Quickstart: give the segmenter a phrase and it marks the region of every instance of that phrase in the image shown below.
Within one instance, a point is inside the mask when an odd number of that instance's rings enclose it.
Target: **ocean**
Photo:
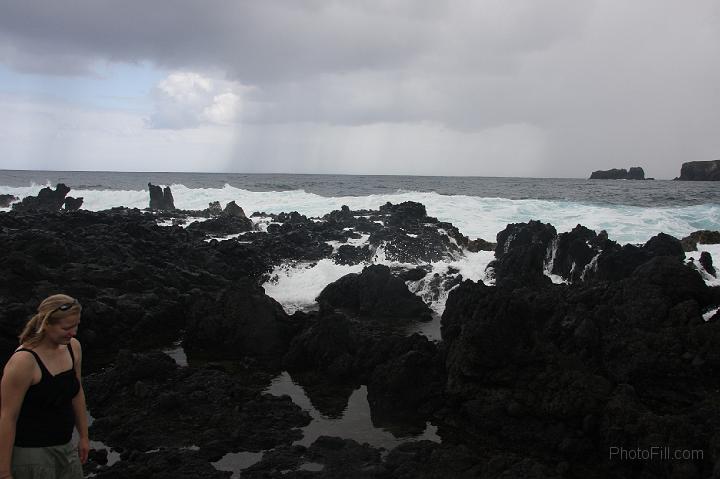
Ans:
[[[37,194],[41,188],[63,182],[72,188],[69,196],[84,197],[83,209],[98,211],[119,206],[147,208],[149,200],[147,183],[171,187],[176,207],[188,210],[202,210],[215,200],[224,205],[233,199],[249,216],[254,212],[275,213],[296,211],[309,217],[319,217],[344,205],[354,209],[375,209],[387,202],[416,201],[425,204],[428,215],[453,224],[468,237],[495,241],[496,236],[507,224],[536,220],[551,223],[560,234],[580,224],[596,231],[606,230],[610,238],[620,243],[643,243],[661,231],[681,239],[697,229],[720,230],[720,184],[713,182],[594,180],[581,179],[343,175],[200,173],[90,172],[27,171],[0,170],[0,194],[12,194],[20,198]],[[311,264],[289,264],[278,266],[264,286],[268,294],[280,302],[288,312],[312,307],[315,297],[324,286],[348,273],[361,271],[362,265],[344,266],[327,259]],[[449,267],[459,269],[464,278],[486,281],[485,268],[493,258],[491,251],[464,255],[455,262],[432,264],[433,272],[443,273]],[[445,297],[426,297],[428,284],[413,284],[411,288],[429,302],[438,314],[443,310]],[[381,249],[375,256],[373,262],[401,266],[386,260]],[[267,219],[254,218],[259,230],[267,226]],[[424,331],[434,337],[437,331]]]
[[[388,201],[395,203],[411,200],[424,203],[429,215],[454,224],[467,236],[490,240],[509,223],[534,219],[552,223],[560,232],[569,230],[579,223],[596,230],[606,229],[611,238],[622,243],[642,243],[661,231],[679,238],[699,229],[720,229],[720,184],[713,182],[684,182],[665,180],[643,181],[537,178],[448,177],[410,176],[192,173],[63,172],[0,170],[0,194],[12,194],[19,197],[34,195],[43,187],[63,182],[73,189],[69,195],[84,198],[83,208],[96,211],[118,206],[144,208],[148,206],[147,183],[171,186],[176,206],[182,209],[205,209],[211,201],[227,202],[234,200],[249,214],[262,211],[269,213],[297,211],[308,216],[320,216],[345,204],[352,209],[375,208]]]

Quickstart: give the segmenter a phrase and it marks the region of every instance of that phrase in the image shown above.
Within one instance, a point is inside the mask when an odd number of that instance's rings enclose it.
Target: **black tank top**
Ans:
[[[27,391],[17,420],[15,446],[24,447],[43,447],[67,444],[71,440],[75,419],[74,412],[72,406],[72,400],[79,392],[80,384],[76,376],[74,366],[74,357],[72,349],[68,344],[68,350],[71,357],[73,366],[70,370],[59,373],[54,376],[49,372],[40,358],[34,351],[22,347],[16,352],[25,351],[33,354],[41,370],[42,376],[38,383],[30,386]]]

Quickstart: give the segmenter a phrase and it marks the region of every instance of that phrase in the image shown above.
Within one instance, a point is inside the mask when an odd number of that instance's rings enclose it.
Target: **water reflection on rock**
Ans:
[[[274,395],[288,395],[298,405],[311,414],[312,422],[303,428],[303,438],[293,443],[297,445],[310,446],[319,436],[333,436],[368,444],[375,447],[381,447],[389,450],[409,440],[426,440],[441,442],[435,426],[425,422],[413,422],[410,418],[376,417],[371,410],[367,398],[367,389],[365,385],[357,387],[348,386],[340,388],[336,385],[331,388],[318,383],[305,387],[310,384],[308,376],[302,377],[305,383],[301,387],[288,372],[284,372],[273,380],[267,391]],[[332,399],[332,393],[338,393],[336,397]]]

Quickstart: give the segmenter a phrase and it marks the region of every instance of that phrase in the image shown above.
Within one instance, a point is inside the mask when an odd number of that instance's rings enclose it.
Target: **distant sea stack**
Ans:
[[[163,190],[160,186],[153,185],[152,183],[148,183],[148,186],[150,197],[149,209],[153,210],[168,211],[172,211],[176,209],[174,205],[174,199],[170,187],[166,186]]]
[[[644,180],[645,176],[643,168],[639,167],[631,167],[629,171],[623,168],[621,169],[599,170],[592,172],[590,179],[621,179],[640,180]]]
[[[684,181],[720,181],[720,160],[714,160],[712,161],[700,161],[686,162],[682,164],[680,177],[674,179]]]

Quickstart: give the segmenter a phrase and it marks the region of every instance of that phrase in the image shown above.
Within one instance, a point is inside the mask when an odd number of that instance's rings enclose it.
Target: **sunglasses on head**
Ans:
[[[53,312],[58,311],[66,311],[70,309],[77,304],[77,300],[73,300],[73,302],[63,304],[56,308]]]

